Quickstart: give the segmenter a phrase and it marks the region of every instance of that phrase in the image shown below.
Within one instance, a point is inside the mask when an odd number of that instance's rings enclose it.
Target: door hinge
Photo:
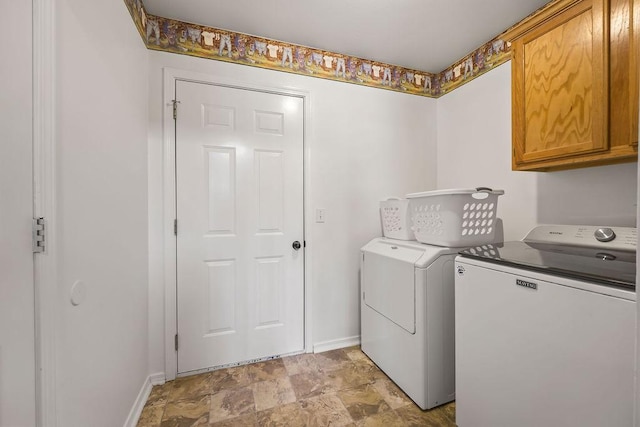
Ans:
[[[173,108],[173,119],[176,120],[177,118],[177,104],[181,102],[180,101],[174,100],[172,100]]]
[[[174,341],[175,347],[175,351],[178,351],[178,334],[175,334]]]
[[[34,218],[32,224],[32,245],[33,253],[41,253],[45,251],[45,220],[42,216],[38,218]]]
[[[178,236],[177,235],[177,227],[178,227],[177,223],[177,219],[174,219],[174,235]]]
[[[307,240],[303,241],[303,247],[306,248],[306,241]]]

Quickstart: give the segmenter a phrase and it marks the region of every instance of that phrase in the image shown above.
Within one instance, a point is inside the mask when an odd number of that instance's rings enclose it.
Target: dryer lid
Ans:
[[[411,264],[415,267],[420,268],[426,268],[436,259],[442,255],[456,253],[460,248],[453,248],[455,249],[433,246],[424,244],[414,241],[407,241],[385,238],[376,238],[371,241],[361,248],[362,252],[375,254]]]

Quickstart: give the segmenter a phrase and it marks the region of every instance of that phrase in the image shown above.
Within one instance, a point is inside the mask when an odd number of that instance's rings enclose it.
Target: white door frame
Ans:
[[[38,426],[56,427],[57,423],[56,410],[56,336],[57,271],[56,231],[57,227],[56,208],[56,178],[55,97],[55,0],[32,0],[33,13],[33,149],[34,217],[44,217],[46,230],[45,252],[34,256],[35,312],[36,390],[36,421]]]
[[[177,305],[176,258],[176,237],[174,233],[174,224],[176,204],[175,183],[175,125],[173,117],[173,101],[175,94],[175,84],[176,80],[215,85],[277,94],[302,97],[304,102],[303,167],[303,182],[304,236],[306,244],[304,266],[304,347],[306,352],[312,351],[311,329],[311,255],[312,249],[310,231],[310,188],[309,182],[310,172],[310,93],[296,88],[271,86],[230,79],[208,74],[170,68],[163,68],[163,217],[163,264],[165,292],[165,372],[166,380],[176,379],[177,371],[177,353],[174,346],[174,338],[177,333]],[[178,115],[180,110],[178,103]]]

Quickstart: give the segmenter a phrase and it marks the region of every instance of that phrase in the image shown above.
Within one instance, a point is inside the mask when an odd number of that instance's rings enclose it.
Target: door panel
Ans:
[[[207,309],[208,321],[208,327],[205,331],[205,336],[211,336],[236,332],[235,321],[235,311],[236,299],[235,290],[236,286],[235,273],[236,266],[233,260],[225,261],[207,262],[208,272],[208,305]]]
[[[214,234],[233,234],[235,230],[235,223],[234,219],[236,215],[235,208],[235,149],[222,147],[205,147],[205,152],[208,156],[206,165],[208,189],[208,213],[209,233]]]
[[[177,81],[175,98],[180,101],[176,127],[176,183],[178,228],[177,245],[178,328],[180,347],[178,353],[178,373],[184,373],[216,366],[302,350],[304,345],[303,326],[303,252],[292,249],[292,242],[303,238],[303,100],[297,97],[189,82]]]
[[[255,168],[254,172],[257,179],[257,195],[258,233],[283,233],[284,199],[283,189],[284,177],[284,165],[282,152],[271,152],[260,150],[255,150]]]

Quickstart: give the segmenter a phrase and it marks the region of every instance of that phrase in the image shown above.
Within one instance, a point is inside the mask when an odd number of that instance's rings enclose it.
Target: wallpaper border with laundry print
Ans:
[[[147,14],[142,0],[124,0],[146,47],[150,49],[228,62],[355,84],[427,97],[436,98],[455,89],[511,59],[511,45],[499,36],[484,44],[449,67],[436,74],[309,47],[175,20]],[[530,16],[550,6],[553,2],[544,6]]]

